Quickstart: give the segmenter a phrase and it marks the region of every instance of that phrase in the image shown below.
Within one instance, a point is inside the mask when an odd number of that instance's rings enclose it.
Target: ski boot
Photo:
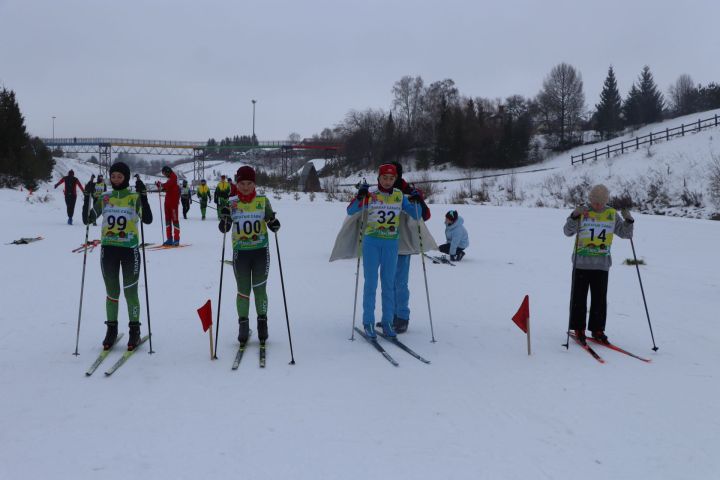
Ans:
[[[393,327],[393,322],[382,320],[381,325],[384,335],[391,338],[395,338],[397,335]]]
[[[127,346],[128,351],[134,350],[140,342],[141,338],[140,329],[140,323],[129,323],[129,338]]]
[[[172,245],[176,247],[180,245],[180,241],[179,238],[173,241]]]
[[[239,317],[239,329],[238,340],[241,345],[246,344],[249,338],[249,319],[246,317]]]
[[[574,334],[579,343],[583,345],[587,345],[585,331],[583,330],[574,330]]]
[[[603,331],[593,331],[592,333],[592,337],[597,341],[600,343],[607,345],[610,343],[607,336],[605,335]]]
[[[113,346],[117,338],[118,334],[118,323],[105,322],[107,329],[105,338],[103,341],[103,350],[109,350]]]
[[[268,337],[268,331],[267,316],[263,315],[262,316],[258,316],[257,321],[257,325],[258,337],[261,344],[264,344]]]
[[[169,239],[162,243],[162,245],[165,247],[169,247],[174,245],[174,243],[172,239]]]
[[[374,325],[371,323],[367,324],[363,324],[365,335],[369,338],[373,340],[377,338]]]
[[[67,223],[68,225],[72,225],[72,218],[70,217],[68,217]]]
[[[398,334],[404,333],[407,332],[409,324],[409,319],[403,319],[396,316],[395,316],[393,321],[393,325],[394,331]]]
[[[409,320],[399,318],[395,315],[393,319],[392,327],[393,331],[397,334],[404,333],[408,330]],[[383,328],[383,332],[384,330],[382,322],[377,322],[375,325],[376,328]]]

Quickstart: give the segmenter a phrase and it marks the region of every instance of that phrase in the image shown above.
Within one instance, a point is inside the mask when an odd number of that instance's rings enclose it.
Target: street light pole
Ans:
[[[252,141],[254,142],[256,141],[255,132],[255,105],[257,101],[254,99],[252,99],[253,109],[253,114],[252,133]]]
[[[52,136],[53,142],[54,144],[55,136],[55,120],[56,116],[52,116]]]

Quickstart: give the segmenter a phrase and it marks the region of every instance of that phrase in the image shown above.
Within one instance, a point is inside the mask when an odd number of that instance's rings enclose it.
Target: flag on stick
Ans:
[[[524,298],[520,307],[516,313],[512,318],[513,322],[524,332],[526,333],[527,339],[528,351],[528,355],[532,354],[531,353],[530,334],[530,322],[529,301],[529,297],[527,294]]]
[[[204,332],[209,330],[210,348],[210,352],[211,360],[214,356],[213,348],[212,319],[212,314],[211,301],[209,298],[206,303],[201,307],[197,311],[201,321]]]

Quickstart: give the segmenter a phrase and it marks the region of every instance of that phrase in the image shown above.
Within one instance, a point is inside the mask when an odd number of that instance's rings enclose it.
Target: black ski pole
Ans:
[[[227,232],[223,232],[223,241],[221,258],[221,262],[220,281],[219,286],[218,301],[216,321],[216,331],[215,344],[214,359],[217,359],[217,352],[219,333],[219,326],[222,294],[223,276],[225,260],[225,254],[226,236]]]
[[[146,260],[145,244],[144,239],[144,228],[142,218],[140,220],[141,240],[142,250],[143,268],[145,288],[146,300],[146,307],[148,327],[149,345],[149,354],[155,353],[152,347],[152,341],[151,324],[149,302],[149,296],[147,275]]]
[[[195,199],[191,199],[193,203],[194,202],[197,203],[201,205],[201,202]],[[218,209],[209,205],[207,205],[206,208],[210,208],[211,209],[216,210]]]
[[[645,295],[637,258],[633,241],[631,237],[630,241],[637,273],[640,286],[645,309],[650,331],[653,344],[652,351],[656,351],[660,348],[656,346],[652,327]]]
[[[84,248],[83,264],[81,282],[81,287],[80,296],[78,317],[76,339],[76,346],[74,354],[75,356],[79,355],[78,349],[79,345],[79,339],[81,320],[82,307],[83,301],[84,283],[86,268],[87,250],[88,250],[90,222],[88,220],[86,227],[85,241]]]
[[[434,334],[432,315],[430,301],[426,267],[425,259],[420,222],[423,221],[418,212],[418,205],[416,201],[415,206],[416,215],[418,223],[418,234],[420,249],[420,255],[423,268],[424,278],[429,316],[431,332],[431,343],[435,343],[436,341]]]
[[[162,243],[166,242],[165,235],[164,226],[163,211],[162,198],[161,194],[161,190],[158,190],[159,208],[161,220],[160,224],[161,228],[161,235]]]
[[[572,319],[572,308],[574,295],[575,283],[576,262],[577,258],[577,253],[579,242],[579,236],[581,223],[582,213],[577,222],[577,230],[576,234],[575,243],[572,266],[571,287],[570,299],[569,308],[569,316],[567,332],[566,343],[562,345],[567,349],[569,349],[570,328]]]
[[[363,204],[358,239],[358,250],[357,254],[358,256],[356,270],[356,276],[354,300],[351,337],[349,340],[354,341],[355,324],[357,305],[357,297],[359,282],[359,276],[360,264],[362,256],[362,244],[366,219],[368,214],[368,207],[364,205],[366,197],[359,201]],[[364,180],[365,186],[367,184]]]
[[[288,312],[284,282],[283,272],[277,232],[274,232],[275,236],[276,248],[278,259],[279,270],[280,274],[284,305],[288,335],[291,355],[291,359],[290,364],[293,365],[295,364],[291,335]]]

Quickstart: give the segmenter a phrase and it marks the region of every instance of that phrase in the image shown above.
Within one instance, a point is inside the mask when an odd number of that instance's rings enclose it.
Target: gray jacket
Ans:
[[[577,255],[575,268],[586,270],[600,270],[609,271],[612,262],[611,255],[603,256],[585,256]],[[618,212],[615,217],[614,234],[621,238],[628,239],[632,238],[634,229],[634,221],[625,221]],[[580,218],[574,218],[570,215],[567,219],[563,229],[566,236],[572,236],[577,234],[580,222]],[[571,254],[571,260],[575,256]]]

